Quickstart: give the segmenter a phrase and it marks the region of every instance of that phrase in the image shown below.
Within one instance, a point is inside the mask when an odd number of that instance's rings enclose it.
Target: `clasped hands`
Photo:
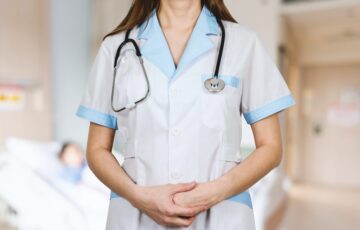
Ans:
[[[155,186],[137,186],[134,193],[134,198],[130,200],[133,206],[150,216],[154,221],[161,225],[169,227],[187,227],[191,225],[195,219],[197,214],[208,209],[225,198],[221,191],[221,187],[216,180],[205,183],[198,183],[194,182],[188,183],[170,184]]]

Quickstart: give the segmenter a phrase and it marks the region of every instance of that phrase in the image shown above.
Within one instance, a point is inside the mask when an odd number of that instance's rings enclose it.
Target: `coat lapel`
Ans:
[[[170,50],[168,46],[164,35],[160,26],[159,22],[157,17],[155,9],[150,16],[149,20],[141,25],[139,28],[138,39],[142,39],[145,40],[143,44],[140,49],[141,49],[142,55],[160,69],[167,77],[171,77],[175,71],[175,67]]]
[[[145,40],[141,47],[141,51],[144,57],[146,58],[159,68],[170,80],[176,79],[185,69],[189,68],[190,65],[195,63],[197,58],[213,48],[213,43],[208,36],[211,35],[219,35],[219,30],[217,24],[216,19],[208,9],[204,6],[198,19],[188,42],[185,50],[180,60],[178,67],[176,69],[175,67],[172,56],[165,37],[158,20],[155,9],[152,13],[148,21],[139,26],[138,39],[142,39]]]
[[[208,36],[211,35],[219,35],[219,30],[217,24],[216,19],[207,8],[204,6],[195,26],[187,45],[185,50],[182,56],[177,69],[172,79],[174,80],[182,73],[193,64],[196,63],[196,59],[205,53],[213,48],[214,44]]]

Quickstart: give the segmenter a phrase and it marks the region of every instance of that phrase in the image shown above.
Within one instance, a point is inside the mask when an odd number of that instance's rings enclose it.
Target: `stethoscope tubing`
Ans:
[[[140,49],[137,44],[135,40],[129,37],[131,30],[130,28],[126,33],[124,41],[118,47],[115,55],[113,68],[114,68],[113,74],[113,78],[111,94],[111,107],[114,112],[120,112],[126,109],[130,109],[135,107],[137,103],[144,101],[148,96],[150,92],[150,84],[148,76],[145,68],[144,63]],[[131,43],[135,49],[136,56],[138,57],[142,70],[146,80],[147,88],[145,95],[142,98],[119,109],[115,108],[114,103],[114,91],[117,71],[120,66],[118,62],[119,57],[122,49],[127,43]],[[225,29],[223,24],[220,18],[216,17],[217,22],[220,27],[221,31],[221,41],[217,59],[216,67],[214,73],[213,80],[216,80],[216,82],[219,82],[219,74],[225,41]],[[219,92],[215,90],[211,92]]]
[[[126,109],[130,108],[135,107],[136,104],[141,102],[147,98],[150,92],[150,84],[147,73],[145,69],[143,58],[139,48],[137,44],[133,39],[129,38],[130,32],[132,30],[128,30],[126,33],[125,39],[119,46],[116,53],[115,58],[114,65],[113,78],[111,94],[111,106],[113,111],[116,112],[120,112]],[[114,90],[115,86],[117,69],[121,66],[118,63],[118,59],[120,55],[122,48],[129,43],[133,44],[134,48],[142,69],[144,75],[146,80],[147,88],[145,95],[140,99],[126,106],[119,109],[115,109],[113,101],[114,101]]]
[[[218,18],[220,17],[216,17],[217,22],[220,27],[221,31],[221,42],[220,46],[217,60],[216,67],[214,75],[215,78],[219,78],[219,74],[221,62],[223,54],[223,51],[225,43],[225,37],[226,35],[224,26],[221,20],[221,19]]]

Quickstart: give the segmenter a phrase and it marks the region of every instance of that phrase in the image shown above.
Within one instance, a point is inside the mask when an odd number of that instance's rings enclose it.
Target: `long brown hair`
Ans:
[[[119,25],[112,31],[103,37],[103,41],[107,37],[135,27],[136,26],[141,24],[147,20],[153,10],[158,8],[160,4],[160,0],[133,0],[132,4],[128,13]],[[233,22],[237,22],[232,16],[225,5],[223,0],[201,0],[202,5],[204,5],[216,16],[220,19]]]

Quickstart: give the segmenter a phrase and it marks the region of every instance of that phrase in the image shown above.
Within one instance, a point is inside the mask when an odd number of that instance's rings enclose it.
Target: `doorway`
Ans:
[[[310,184],[353,187],[360,186],[360,169],[359,165],[360,159],[360,65],[345,65],[343,66],[326,66],[308,67],[304,69],[300,84],[302,89],[301,97],[299,122],[302,124],[300,130],[302,138],[300,143],[302,155],[300,159],[298,168],[302,169],[301,176],[301,181]]]

